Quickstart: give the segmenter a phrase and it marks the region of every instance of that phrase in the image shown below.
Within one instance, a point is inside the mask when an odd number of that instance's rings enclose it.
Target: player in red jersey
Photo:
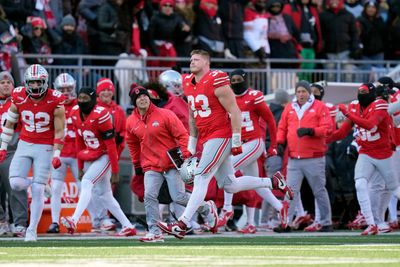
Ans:
[[[130,222],[122,211],[118,203],[112,193],[110,179],[113,184],[119,181],[118,170],[119,172],[117,149],[114,136],[114,130],[110,113],[103,107],[96,105],[96,93],[94,89],[85,87],[80,89],[78,97],[78,107],[73,109],[73,113],[71,115],[76,134],[76,141],[77,153],[79,176],[81,180],[81,189],[79,201],[72,217],[62,217],[61,222],[72,235],[76,229],[76,226],[82,214],[87,207],[91,199],[93,189],[99,195],[102,205],[106,208],[119,220],[123,228],[116,236],[131,236],[136,234],[136,229]]]
[[[337,131],[336,131],[330,139],[338,140],[344,137],[355,124],[357,133],[356,141],[360,147],[359,154],[355,168],[355,183],[358,201],[362,212],[368,225],[367,229],[362,232],[362,235],[374,235],[378,233],[378,229],[375,223],[371,208],[371,203],[368,191],[368,184],[374,172],[378,171],[383,178],[383,182],[388,189],[394,192],[397,197],[400,197],[400,188],[397,180],[397,176],[394,171],[392,157],[393,152],[391,141],[391,133],[393,125],[392,120],[388,112],[388,103],[382,99],[376,99],[376,90],[374,84],[362,84],[358,90],[358,101],[353,101],[348,108],[342,104],[339,105],[339,110],[348,118]]]
[[[190,67],[191,74],[184,77],[183,84],[184,92],[187,97],[189,105],[189,121],[190,133],[188,150],[195,155],[197,139],[203,147],[202,156],[194,172],[194,182],[193,191],[188,204],[184,212],[176,224],[167,224],[159,221],[158,226],[165,232],[173,235],[178,238],[183,238],[193,215],[206,196],[208,185],[212,177],[215,176],[220,187],[231,193],[263,187],[272,188],[278,188],[291,197],[292,193],[279,173],[268,179],[246,176],[235,178],[234,169],[231,161],[230,154],[237,155],[242,153],[241,130],[241,114],[236,102],[234,94],[229,85],[230,81],[226,73],[219,71],[210,71],[210,57],[207,51],[195,50],[191,52]],[[209,225],[212,232],[216,231],[218,223],[217,211],[215,209],[215,223]],[[181,175],[185,175],[185,169],[181,167]]]
[[[272,113],[265,102],[263,94],[259,91],[254,90],[248,87],[247,83],[246,74],[242,69],[232,71],[230,75],[232,89],[235,95],[237,104],[241,112],[242,121],[241,126],[241,135],[244,143],[242,147],[243,153],[236,155],[231,158],[235,171],[241,170],[242,174],[257,177],[259,174],[257,160],[265,151],[265,144],[263,139],[259,121],[262,119],[267,123],[268,129],[271,139],[271,144],[267,152],[268,156],[276,155],[276,125]],[[280,211],[282,227],[286,229],[288,205],[287,203],[281,203],[273,194],[269,188],[259,188],[255,190],[263,199],[269,203],[279,212]],[[233,217],[232,206],[233,194],[224,191],[224,206],[219,218],[219,227],[224,226],[229,218]],[[255,232],[254,219],[254,214],[255,208],[251,207],[246,207],[247,215],[247,224],[242,231],[251,233]]]
[[[44,192],[50,172],[51,163],[55,169],[61,167],[60,155],[63,144],[65,119],[63,103],[64,99],[60,92],[48,88],[48,73],[41,65],[35,64],[28,67],[24,74],[25,87],[20,87],[13,90],[11,102],[12,102],[8,111],[6,121],[1,135],[0,162],[4,161],[6,157],[8,144],[11,140],[14,133],[14,126],[20,118],[22,125],[18,146],[10,167],[10,184],[13,189],[17,191],[21,191],[26,189],[32,184],[32,199],[31,206],[30,223],[25,236],[25,241],[37,241],[37,228],[44,206]],[[33,180],[27,179],[30,168],[33,167]]]
[[[63,94],[65,98],[64,103],[66,122],[64,145],[60,155],[61,164],[60,168],[52,170],[51,179],[51,188],[52,192],[51,197],[51,208],[52,224],[49,226],[48,233],[59,233],[59,220],[61,208],[61,196],[64,184],[64,181],[68,166],[69,167],[73,175],[78,182],[78,171],[76,159],[75,134],[72,123],[71,115],[72,109],[76,104],[76,90],[75,92],[76,83],[75,79],[68,73],[63,73],[56,77],[54,84],[54,88],[62,94]]]

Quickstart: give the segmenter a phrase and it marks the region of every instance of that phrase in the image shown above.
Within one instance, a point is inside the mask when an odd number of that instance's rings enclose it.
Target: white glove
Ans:
[[[140,55],[144,58],[147,58],[148,54],[148,52],[144,49],[140,49],[139,51]]]
[[[187,148],[189,152],[193,155],[196,153],[197,139],[196,137],[190,136],[189,137],[188,146]]]
[[[232,54],[230,50],[231,49],[226,48],[224,51],[224,55],[226,59],[237,59],[237,57]]]

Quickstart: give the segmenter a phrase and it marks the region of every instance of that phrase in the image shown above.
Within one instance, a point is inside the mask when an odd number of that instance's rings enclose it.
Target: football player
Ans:
[[[91,200],[93,189],[99,196],[103,207],[107,208],[119,221],[122,225],[122,229],[116,236],[131,236],[136,234],[136,229],[127,218],[121,209],[119,204],[114,197],[111,188],[111,183],[118,183],[119,179],[118,173],[119,169],[118,162],[118,154],[115,142],[114,130],[111,116],[106,108],[96,105],[96,91],[92,88],[85,87],[80,89],[78,96],[78,107],[74,108],[71,116],[73,124],[75,128],[77,155],[79,176],[81,180],[81,189],[79,201],[72,217],[62,217],[61,222],[72,235],[75,231],[79,219]]]
[[[22,125],[18,146],[10,166],[10,184],[12,189],[17,191],[26,190],[30,185],[32,192],[32,200],[30,210],[30,223],[26,231],[25,241],[37,241],[37,228],[44,206],[44,192],[50,172],[51,165],[56,169],[61,166],[60,156],[64,141],[65,111],[63,105],[64,98],[61,93],[52,89],[48,88],[48,73],[44,67],[37,64],[28,67],[25,72],[24,79],[25,87],[19,87],[13,90],[11,101],[12,102],[8,111],[5,123],[1,136],[0,157],[0,163],[6,159],[8,145],[12,139],[14,132],[14,126],[20,118]],[[33,180],[27,178],[31,167],[33,167]]]
[[[190,67],[191,74],[185,76],[183,80],[183,88],[189,104],[189,121],[190,133],[188,145],[188,151],[195,155],[197,139],[203,147],[202,156],[194,173],[194,187],[188,205],[177,223],[169,224],[159,221],[158,226],[165,232],[173,235],[178,238],[183,238],[190,224],[191,218],[205,198],[210,180],[214,175],[220,187],[231,193],[263,187],[279,189],[291,197],[292,193],[279,172],[271,178],[265,179],[246,176],[235,178],[234,169],[231,161],[230,154],[237,155],[242,153],[241,126],[241,113],[236,103],[235,97],[229,85],[230,81],[226,73],[216,70],[210,70],[210,55],[205,50],[195,50],[191,52]],[[213,213],[215,218],[214,223],[209,223],[211,232],[216,232],[218,223],[217,211],[214,207]]]

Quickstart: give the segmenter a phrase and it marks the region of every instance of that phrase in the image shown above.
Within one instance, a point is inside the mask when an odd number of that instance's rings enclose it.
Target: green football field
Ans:
[[[21,240],[0,239],[0,265],[7,266],[77,266],[219,266],[383,266],[400,266],[400,235],[382,235],[367,237],[363,237],[356,235],[342,235],[336,234],[324,236],[268,235],[248,237],[244,236],[230,236],[190,237],[181,241],[173,238],[166,238],[165,243],[145,244],[138,242],[137,238],[120,239],[78,238],[40,240],[35,243],[25,243]]]

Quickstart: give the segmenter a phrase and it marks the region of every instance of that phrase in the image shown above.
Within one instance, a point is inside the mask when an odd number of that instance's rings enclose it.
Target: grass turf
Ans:
[[[112,265],[126,266],[130,265],[141,266],[278,266],[376,266],[380,265],[389,266],[400,266],[400,236],[382,235],[369,237],[351,236],[309,236],[304,237],[266,236],[234,238],[230,237],[190,238],[180,241],[172,238],[167,238],[165,243],[143,244],[134,239],[101,239],[79,240],[40,240],[35,243],[25,243],[21,241],[0,241],[0,264],[19,266],[38,265],[43,267],[62,264],[79,266],[84,265],[107,266]]]

